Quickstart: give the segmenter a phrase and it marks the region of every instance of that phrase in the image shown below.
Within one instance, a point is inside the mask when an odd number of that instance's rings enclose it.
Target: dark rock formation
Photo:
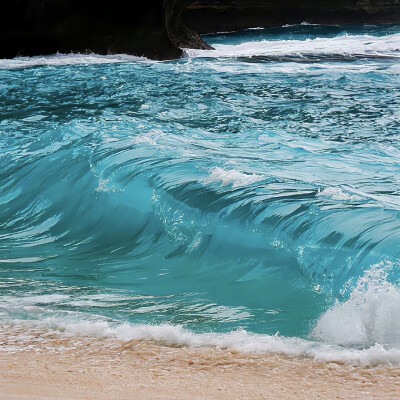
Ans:
[[[180,57],[181,51],[169,38],[166,27],[166,15],[164,5],[164,0],[148,0],[144,1],[132,0],[3,0],[0,4],[0,59],[20,55],[50,54],[58,51],[64,53],[89,51],[101,54],[114,53],[125,53],[145,56],[157,59],[170,59]]]
[[[185,23],[200,34],[225,31],[233,31],[253,27],[275,27],[287,24],[298,24],[304,21],[317,24],[336,24],[340,25],[351,24],[377,24],[400,23],[400,0],[219,0],[192,0],[185,7],[182,18]]]
[[[144,1],[126,0],[3,0],[0,5],[0,58],[8,58],[20,55],[30,55],[49,54],[59,52],[93,52],[101,54],[116,53],[125,53],[145,56],[156,59],[169,59],[178,58],[181,54],[180,46],[204,49],[211,48],[200,38],[199,33],[236,30],[257,26],[268,27],[307,22],[325,24],[392,23],[400,22],[400,0],[148,0]]]
[[[178,47],[182,48],[211,49],[211,47],[204,42],[196,31],[186,25],[183,19],[183,14],[187,7],[193,2],[189,0],[165,0],[166,20],[166,26],[168,34],[172,42]]]

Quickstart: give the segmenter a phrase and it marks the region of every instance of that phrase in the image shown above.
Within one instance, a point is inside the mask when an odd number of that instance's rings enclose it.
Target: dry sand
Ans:
[[[252,355],[225,350],[211,349],[178,348],[162,346],[155,343],[141,341],[121,342],[109,339],[67,338],[36,332],[35,337],[23,346],[18,347],[18,341],[9,334],[0,336],[0,399],[5,400],[96,399],[144,399],[284,399],[400,399],[400,368],[391,367],[357,368],[335,363],[319,363],[309,359],[294,359],[273,355]],[[16,343],[14,351],[9,350]]]

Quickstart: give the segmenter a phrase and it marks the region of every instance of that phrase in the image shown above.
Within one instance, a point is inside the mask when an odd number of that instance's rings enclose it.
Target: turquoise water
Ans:
[[[274,335],[348,349],[368,349],[378,345],[400,357],[400,266],[400,26],[326,27],[303,25],[273,29],[204,36],[216,51],[186,50],[184,59],[168,62],[155,62],[127,56],[65,55],[0,61],[0,319],[5,323],[42,323],[64,330],[70,325],[112,329],[124,326],[175,329],[178,335],[222,334],[234,331],[247,332],[241,343]]]

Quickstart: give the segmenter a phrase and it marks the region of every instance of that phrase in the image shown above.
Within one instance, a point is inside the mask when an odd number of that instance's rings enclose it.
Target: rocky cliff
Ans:
[[[213,0],[193,0],[186,3],[182,17],[184,22],[198,33],[238,30],[253,27],[268,27],[281,26],[287,24],[297,24],[304,21],[319,24],[377,24],[400,23],[400,0],[223,0],[219,1]]]
[[[250,27],[267,27],[306,22],[325,24],[400,23],[400,0],[148,0],[144,1],[123,0],[3,0],[0,6],[0,58],[6,58],[22,55],[48,54],[58,52],[95,52],[100,54],[115,53],[125,53],[145,56],[156,59],[172,59],[181,56],[180,47],[209,48],[202,40],[198,34],[209,32],[237,30]]]
[[[3,0],[0,4],[0,58],[12,57],[18,55],[29,55],[54,53],[58,51],[63,53],[76,52],[93,52],[101,54],[114,53],[124,53],[138,55],[144,55],[151,58],[160,59],[178,58],[181,54],[180,49],[171,40],[168,35],[166,23],[166,12],[163,0],[148,0],[144,1],[128,0]]]

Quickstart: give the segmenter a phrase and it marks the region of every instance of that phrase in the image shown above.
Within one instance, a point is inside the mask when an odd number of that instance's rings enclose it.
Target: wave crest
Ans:
[[[344,35],[331,38],[318,38],[302,40],[268,40],[248,42],[234,45],[211,44],[216,50],[202,50],[184,49],[184,56],[187,58],[200,58],[205,57],[209,58],[268,57],[272,60],[281,59],[290,59],[302,61],[315,57],[322,58],[336,58],[340,59],[355,58],[400,58],[400,33],[391,35],[379,37],[368,35]]]
[[[392,262],[382,263],[370,267],[358,281],[348,300],[342,303],[338,302],[327,311],[319,320],[313,332],[313,336],[325,342],[338,345],[363,347],[372,346],[378,343],[381,345],[400,348],[400,321],[398,317],[400,313],[400,289],[387,280],[389,272],[394,266]]]

